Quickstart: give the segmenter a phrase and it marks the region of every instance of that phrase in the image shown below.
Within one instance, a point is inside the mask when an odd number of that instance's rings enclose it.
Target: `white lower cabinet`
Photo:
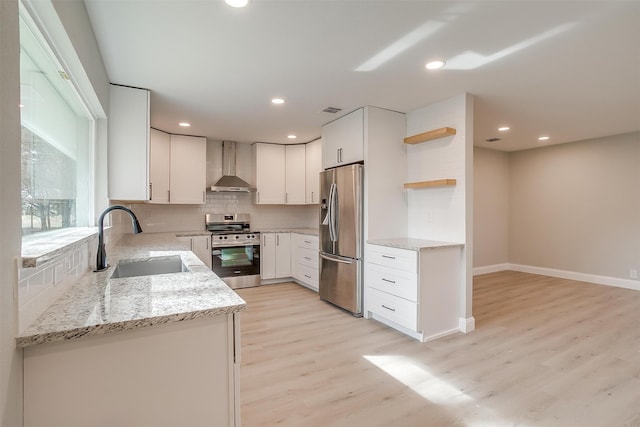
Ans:
[[[379,245],[367,244],[365,271],[365,317],[373,318],[421,341],[425,341],[459,331],[458,299],[460,282],[459,277],[460,245],[426,247],[415,250],[402,249]]]
[[[261,232],[261,260],[260,264],[261,270],[261,280],[267,280],[291,277],[291,233],[287,232]]]
[[[318,257],[319,245],[319,240],[318,236],[299,234],[293,234],[292,244],[295,240],[295,249],[292,249],[293,254],[292,261],[293,278],[299,283],[313,290],[318,291],[319,273],[319,261]]]
[[[191,251],[206,265],[211,269],[212,268],[211,235],[204,235],[200,236],[181,236],[177,238],[187,243]]]
[[[240,334],[238,313],[168,323],[147,327],[30,346],[24,349],[24,427],[58,426],[73,427],[99,426],[139,427],[144,426],[164,427],[185,426],[240,426],[239,399]]]

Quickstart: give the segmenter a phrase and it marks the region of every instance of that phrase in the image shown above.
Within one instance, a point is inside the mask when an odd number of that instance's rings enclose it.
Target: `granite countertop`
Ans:
[[[49,342],[76,339],[89,335],[100,335],[120,331],[241,311],[246,308],[246,303],[190,251],[184,249],[184,243],[175,239],[176,233],[146,233],[135,235],[125,235],[116,247],[106,249],[110,267],[101,273],[87,272],[57,301],[42,314],[39,318],[16,337],[17,346],[22,347]],[[109,279],[117,263],[122,260],[143,260],[152,257],[172,257],[179,256],[189,271],[187,272],[115,279]]]
[[[314,228],[262,228],[257,231],[264,233],[273,232],[288,232],[306,235],[319,236],[319,230]]]
[[[380,239],[368,240],[367,243],[375,245],[391,247],[401,249],[417,251],[436,248],[458,246],[465,246],[461,243],[457,243],[409,238],[393,238],[391,239]]]

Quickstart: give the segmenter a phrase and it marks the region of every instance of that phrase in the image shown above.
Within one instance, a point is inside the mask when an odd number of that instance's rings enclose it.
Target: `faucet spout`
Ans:
[[[96,263],[96,268],[94,272],[102,271],[108,268],[106,252],[104,241],[104,218],[106,214],[114,210],[122,210],[129,214],[132,219],[133,230],[134,234],[142,233],[142,229],[136,216],[129,208],[121,205],[112,205],[103,211],[99,218],[99,226],[98,245]]]

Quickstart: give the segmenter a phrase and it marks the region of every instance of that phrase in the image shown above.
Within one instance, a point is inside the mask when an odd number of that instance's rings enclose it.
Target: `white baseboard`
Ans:
[[[498,264],[486,266],[474,267],[472,273],[473,271],[473,276],[483,274],[485,274],[497,272],[508,270],[510,270],[509,266],[511,265],[507,263],[502,263],[504,264]]]
[[[472,315],[471,317],[465,318],[459,318],[459,330],[464,333],[468,333],[474,330],[475,330],[475,319]]]
[[[555,269],[517,264],[506,263],[493,265],[477,267],[473,269],[473,275],[485,274],[490,273],[509,270],[554,277],[591,283],[635,290],[640,290],[640,281],[636,280],[618,278],[609,276],[605,276]]]

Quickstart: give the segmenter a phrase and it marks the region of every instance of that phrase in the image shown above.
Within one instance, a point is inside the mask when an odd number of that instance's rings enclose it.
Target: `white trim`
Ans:
[[[465,318],[459,318],[459,330],[464,333],[468,333],[474,330],[475,330],[475,319],[472,315],[471,317]]]
[[[475,267],[473,270],[473,276],[477,275],[509,270],[554,277],[590,283],[616,287],[635,290],[640,290],[640,281],[636,280],[618,278],[609,276],[596,275],[578,272],[570,271],[518,264],[505,263],[487,266]]]
[[[476,267],[473,268],[473,276],[503,271],[510,269],[510,264],[506,263],[498,264]]]

